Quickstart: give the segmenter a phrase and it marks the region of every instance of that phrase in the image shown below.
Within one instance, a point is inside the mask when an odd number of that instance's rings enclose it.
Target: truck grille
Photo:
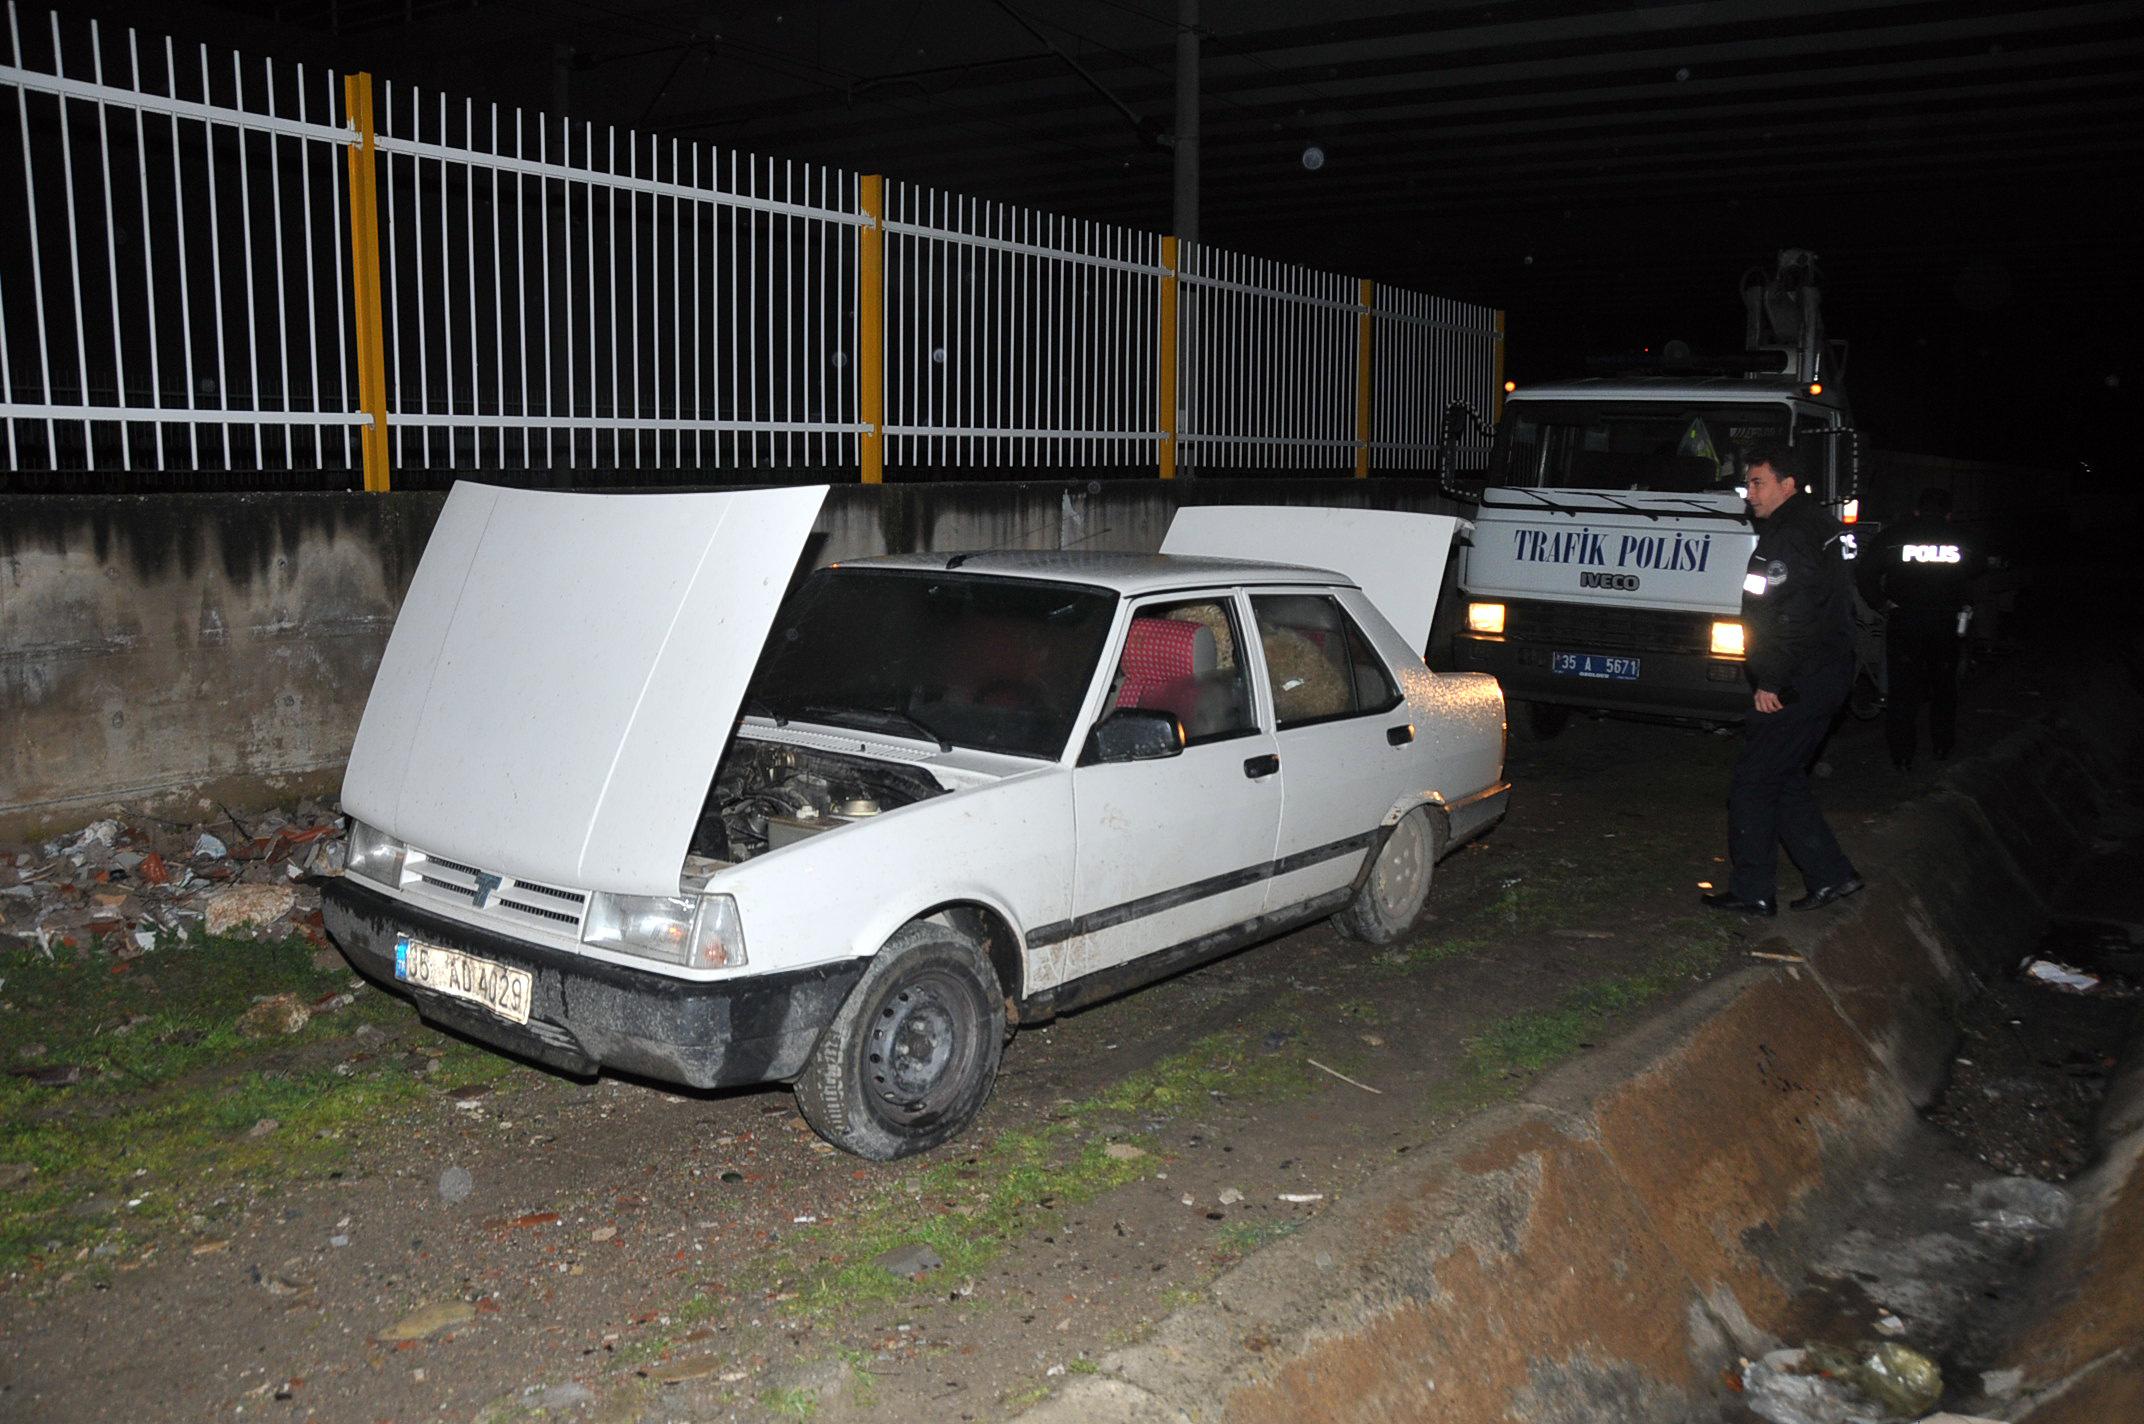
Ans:
[[[1709,653],[1712,615],[1677,611],[1538,601],[1514,601],[1506,606],[1506,638],[1538,644],[1553,644],[1562,651],[1651,651],[1705,655]]]
[[[508,923],[517,922],[576,933],[582,923],[586,893],[500,875],[482,905],[478,905],[479,877],[489,874],[475,867],[425,853],[413,847],[406,858],[402,888],[429,894]]]

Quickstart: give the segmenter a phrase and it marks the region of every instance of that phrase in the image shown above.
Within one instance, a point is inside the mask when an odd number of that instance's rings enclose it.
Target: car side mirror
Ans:
[[[1133,708],[1119,708],[1105,716],[1091,731],[1081,758],[1082,765],[1130,762],[1168,758],[1180,754],[1185,745],[1185,734],[1181,722],[1174,714],[1164,710]]]

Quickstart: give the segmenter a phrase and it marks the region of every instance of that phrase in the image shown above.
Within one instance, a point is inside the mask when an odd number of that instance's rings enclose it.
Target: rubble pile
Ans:
[[[296,937],[329,949],[321,921],[318,882],[343,870],[345,822],[334,810],[320,803],[306,803],[288,812],[265,812],[242,823],[227,813],[214,821],[195,824],[100,819],[69,835],[30,846],[0,846],[0,950],[11,944],[49,954],[62,949],[99,949],[121,962],[203,933],[275,940]]]

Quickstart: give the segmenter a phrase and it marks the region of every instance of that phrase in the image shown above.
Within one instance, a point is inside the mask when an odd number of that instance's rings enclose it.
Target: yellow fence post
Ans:
[[[346,113],[357,130],[358,142],[348,150],[351,228],[352,284],[360,408],[371,420],[361,431],[363,488],[368,492],[387,492],[390,488],[384,360],[384,327],[379,266],[379,232],[375,156],[375,130],[371,75],[362,72],[345,76]]]
[[[1506,313],[1500,309],[1494,312],[1493,362],[1494,366],[1492,405],[1492,424],[1501,422],[1505,393],[1505,343]]]
[[[1178,240],[1171,235],[1161,238],[1161,263],[1164,270],[1160,285],[1158,370],[1159,376],[1159,476],[1163,479],[1175,479],[1177,462],[1178,296]]]
[[[1372,347],[1373,339],[1372,310],[1375,285],[1368,278],[1359,282],[1355,478],[1365,478],[1369,474],[1372,436]]]
[[[884,176],[864,174],[859,181],[859,205],[867,221],[859,231],[858,326],[859,421],[864,427],[860,437],[861,481],[867,485],[884,482],[884,327]]]

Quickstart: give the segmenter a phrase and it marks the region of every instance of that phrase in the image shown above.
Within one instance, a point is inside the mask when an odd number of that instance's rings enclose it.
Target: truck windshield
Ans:
[[[1514,401],[1507,405],[1491,457],[1490,483],[1518,487],[1675,492],[1730,492],[1742,482],[1740,451],[1745,447],[1786,439],[1788,414],[1784,406],[1679,405],[1671,402]]]
[[[1061,754],[1087,694],[1112,620],[1117,594],[1088,586],[930,571],[829,569],[814,573],[797,589],[779,614],[743,705],[747,713],[861,729],[1027,756],[1053,758]]]

